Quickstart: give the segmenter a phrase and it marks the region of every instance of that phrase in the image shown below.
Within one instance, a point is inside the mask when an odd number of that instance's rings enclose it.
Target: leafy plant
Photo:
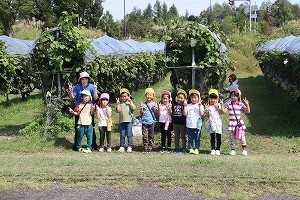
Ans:
[[[223,77],[227,70],[230,69],[231,63],[227,53],[220,51],[220,46],[212,36],[211,32],[205,27],[196,22],[177,21],[176,26],[168,26],[165,30],[165,34],[163,38],[167,43],[167,54],[173,62],[170,67],[187,66],[192,66],[192,48],[194,50],[196,69],[195,75],[196,79],[195,87],[202,92],[207,91],[207,89],[211,87],[218,88],[222,85]],[[192,87],[191,68],[183,68],[172,70],[171,81],[173,87],[176,88],[190,89]]]

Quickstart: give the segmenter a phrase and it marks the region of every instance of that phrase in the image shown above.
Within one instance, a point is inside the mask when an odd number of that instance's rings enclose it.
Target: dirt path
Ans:
[[[75,200],[109,199],[136,200],[147,200],[151,199],[160,200],[202,200],[206,199],[204,195],[200,195],[192,192],[190,192],[185,189],[177,187],[167,188],[162,188],[154,186],[142,186],[132,189],[119,189],[109,186],[104,186],[99,188],[87,189],[72,189],[66,188],[60,185],[56,185],[58,186],[45,190],[36,190],[20,189],[5,191],[0,191],[0,199],[7,200],[7,199],[12,200],[25,199],[29,200],[33,199],[54,200],[70,199]],[[296,200],[300,199],[300,197],[290,195],[286,194],[265,194],[254,199],[257,200]]]

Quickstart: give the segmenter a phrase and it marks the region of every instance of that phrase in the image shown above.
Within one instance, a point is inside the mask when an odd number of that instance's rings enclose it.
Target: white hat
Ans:
[[[90,92],[91,91],[85,90],[84,90],[79,94],[82,95],[87,95],[91,98],[89,99],[92,100],[92,96]]]
[[[89,80],[89,82],[94,82],[94,81],[89,75],[87,72],[82,72],[81,71],[80,76],[78,80],[79,83],[80,81],[80,79],[83,78],[88,78]]]

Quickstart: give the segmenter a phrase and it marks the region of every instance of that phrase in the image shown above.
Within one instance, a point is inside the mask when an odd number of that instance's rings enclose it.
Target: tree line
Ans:
[[[150,3],[143,9],[135,7],[132,11],[125,16],[126,21],[115,21],[109,11],[103,12],[102,0],[95,0],[91,1],[81,0],[51,0],[2,0],[0,3],[0,33],[10,36],[12,35],[12,27],[19,20],[27,20],[25,21],[38,20],[43,24],[42,29],[51,28],[57,25],[59,19],[64,11],[75,14],[78,16],[74,23],[89,28],[100,29],[108,35],[112,37],[121,39],[125,37],[126,30],[126,37],[132,37],[138,39],[158,39],[161,35],[163,28],[174,21],[180,18],[190,21],[196,21],[209,27],[216,32],[220,31],[226,34],[243,33],[249,31],[249,6],[246,1],[238,6],[225,3],[221,4],[217,3],[203,11],[199,11],[199,15],[189,15],[188,9],[184,16],[180,16],[178,10],[174,4],[169,7],[166,3],[158,0],[152,6]],[[292,5],[288,0],[276,0],[273,4],[270,0],[257,6],[257,23],[253,23],[253,30],[265,35],[272,33],[272,28],[286,25],[290,20],[300,20],[300,11],[299,4]],[[296,34],[293,31],[289,34]]]

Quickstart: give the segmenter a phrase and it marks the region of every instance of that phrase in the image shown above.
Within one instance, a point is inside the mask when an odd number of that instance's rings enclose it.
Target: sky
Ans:
[[[123,19],[124,15],[124,1],[125,3],[125,12],[126,14],[131,12],[135,6],[143,11],[147,6],[149,2],[152,6],[155,4],[156,0],[105,0],[105,2],[103,2],[104,11],[108,11],[113,15],[114,19],[115,20],[119,20]],[[158,0],[162,3],[165,2],[169,8],[174,4],[178,10],[180,15],[185,15],[187,9],[190,16],[191,15],[199,15],[201,11],[207,9],[210,5],[210,1],[211,1],[212,6],[216,3],[223,4],[224,2],[228,3],[228,0],[175,0]],[[252,5],[256,3],[259,7],[260,6],[262,2],[266,2],[269,0],[251,0]],[[288,0],[293,4],[300,4],[300,0]],[[242,1],[236,1],[236,6],[244,2]],[[271,0],[272,3],[276,0]]]

